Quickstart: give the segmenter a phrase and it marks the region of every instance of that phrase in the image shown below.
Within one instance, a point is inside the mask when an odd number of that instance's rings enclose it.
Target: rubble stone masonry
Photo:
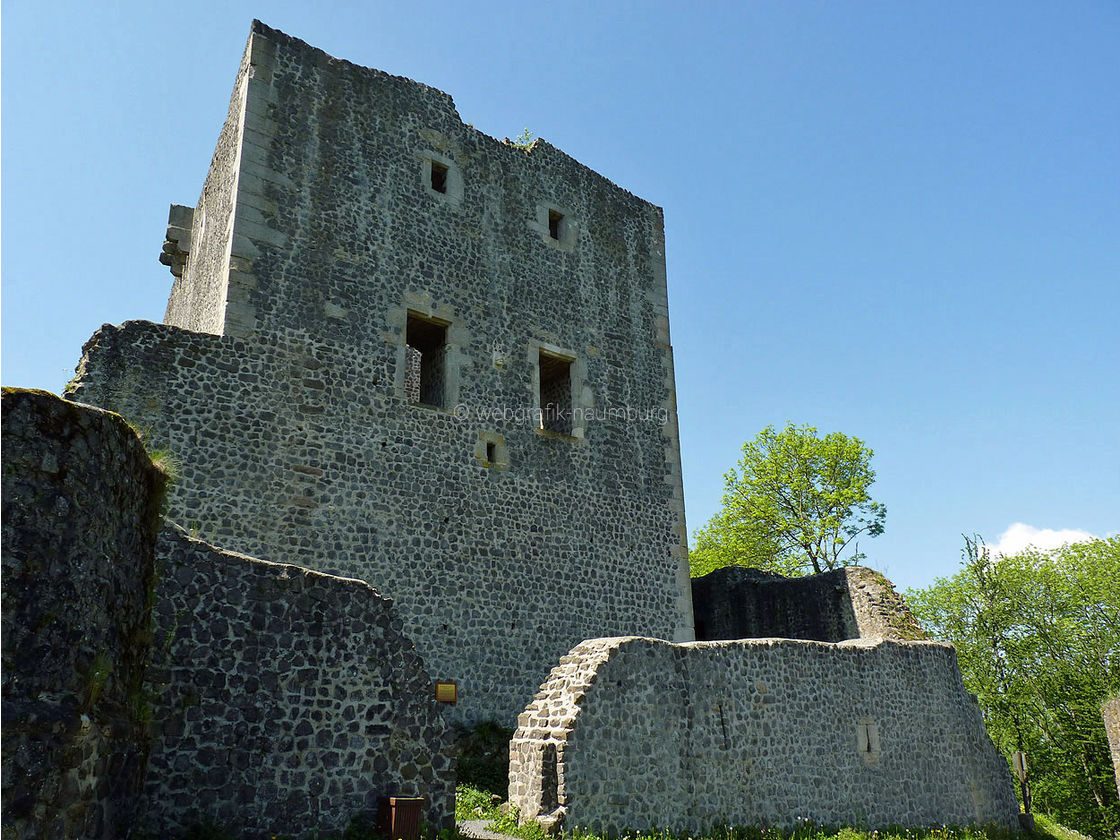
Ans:
[[[151,755],[145,789],[145,811],[141,825],[154,832],[178,832],[208,820],[246,839],[343,830],[353,817],[375,818],[381,797],[392,796],[423,797],[427,822],[435,829],[451,827],[454,809],[453,742],[424,667],[388,602],[364,583],[220,551],[167,524],[160,534],[157,552],[159,581],[149,681],[153,714]]]
[[[116,414],[33,391],[3,390],[3,804],[4,838],[119,838],[138,827],[154,836],[176,835],[207,821],[248,840],[343,830],[353,818],[373,819],[383,796],[423,797],[426,822],[434,829],[450,827],[454,815],[453,742],[430,678],[390,603],[364,583],[226,552],[190,537],[171,523],[159,530],[164,474],[154,467],[136,433]]]
[[[675,644],[640,637],[588,640],[565,655],[522,716],[511,744],[510,802],[525,817],[600,831],[659,830],[694,833],[729,824],[795,827],[800,822],[882,828],[891,825],[993,824],[1018,831],[1018,811],[1007,764],[988,739],[976,701],[963,687],[952,646],[943,643],[866,640],[831,643],[777,639]]]
[[[148,653],[153,560],[163,476],[152,464],[135,432],[116,414],[70,403],[46,392],[4,388],[2,400],[2,453],[3,821],[5,838],[117,838],[130,826],[142,782],[148,747],[143,681]]]
[[[702,641],[774,637],[833,642],[859,638],[926,639],[927,635],[888,579],[870,568],[853,566],[807,576],[790,578],[756,569],[730,566],[691,580],[697,639]]]
[[[467,723],[495,717],[511,725],[557,659],[584,638],[630,633],[685,641],[693,637],[672,354],[669,338],[662,212],[540,140],[527,150],[489,138],[461,121],[449,96],[424,85],[342,61],[255,22],[199,206],[173,212],[174,268],[186,261],[174,283],[165,326],[139,322],[103,327],[88,343],[68,396],[120,412],[181,465],[168,505],[171,518],[209,542],[273,562],[291,563],[365,581],[393,600],[433,677],[457,681],[460,700],[446,714]],[[551,403],[558,422],[542,429],[539,412]]]

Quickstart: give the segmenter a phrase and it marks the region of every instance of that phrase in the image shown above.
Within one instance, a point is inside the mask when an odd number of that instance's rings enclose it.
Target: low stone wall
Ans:
[[[420,796],[426,800],[425,817],[433,830],[450,826],[453,819],[452,735],[434,698],[433,686],[389,602],[364,583],[221,551],[168,524],[157,534],[165,476],[153,466],[135,432],[117,415],[40,392],[3,390],[3,838],[119,838],[138,826],[156,836],[175,836],[197,822],[214,822],[245,839],[343,830],[352,817],[373,816],[382,796]]]
[[[3,729],[2,744],[4,838],[117,838],[125,835],[141,785],[147,749],[146,708],[141,687],[148,650],[153,554],[163,476],[151,463],[134,431],[116,414],[64,401],[45,392],[4,388],[2,400]]]
[[[431,681],[390,604],[365,583],[224,552],[168,526],[160,534],[157,552],[159,581],[150,682],[154,725],[143,828],[170,834],[202,821],[214,821],[244,839],[342,830],[353,816],[373,815],[381,796],[420,796],[426,800],[426,820],[435,829],[453,824],[452,736],[436,702]]]
[[[510,801],[524,817],[607,831],[667,829],[695,833],[717,824],[792,826],[801,821],[874,827],[990,823],[1017,830],[1019,814],[1007,766],[986,735],[978,707],[963,686],[952,646],[934,642],[856,641],[833,644],[780,639],[675,644],[639,637],[587,640],[565,655],[522,716],[511,744]]]
[[[925,633],[889,580],[874,570],[863,567],[847,567],[816,575],[791,578],[750,568],[734,566],[720,569],[691,581],[697,640],[723,640],[753,638],[787,638],[834,642],[858,638],[926,639]]]
[[[1102,712],[1109,743],[1117,784],[1118,793],[1120,793],[1120,695],[1106,702],[1102,708]]]

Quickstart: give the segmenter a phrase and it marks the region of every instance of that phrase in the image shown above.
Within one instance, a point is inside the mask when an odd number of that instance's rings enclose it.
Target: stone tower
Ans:
[[[468,722],[495,717],[511,725],[559,658],[584,638],[633,634],[685,642],[693,637],[661,212],[539,139],[528,150],[490,138],[461,122],[450,96],[419,83],[350,64],[254,21],[215,153],[196,207],[173,207],[162,260],[175,276],[164,324],[133,322],[101,328],[89,341],[67,396],[120,412],[179,463],[168,515],[208,541],[264,559],[361,579],[392,599],[432,676],[459,684],[452,718]]]

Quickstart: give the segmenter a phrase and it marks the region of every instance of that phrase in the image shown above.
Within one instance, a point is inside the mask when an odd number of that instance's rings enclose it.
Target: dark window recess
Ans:
[[[496,445],[493,441],[486,442],[486,461],[490,463],[496,463]]]
[[[558,241],[561,239],[562,229],[562,223],[564,218],[563,214],[555,210],[549,210],[549,233],[551,238]]]
[[[555,742],[546,742],[542,749],[540,769],[540,782],[541,786],[540,803],[541,813],[550,813],[559,807],[558,793],[558,755]]]
[[[571,360],[559,357],[540,351],[538,360],[540,384],[540,428],[544,430],[568,435],[572,434],[572,411]]]
[[[431,188],[437,192],[446,194],[447,190],[448,166],[436,161],[431,161]]]
[[[406,343],[406,395],[409,402],[443,407],[446,378],[446,339],[447,325],[410,313],[407,320]]]

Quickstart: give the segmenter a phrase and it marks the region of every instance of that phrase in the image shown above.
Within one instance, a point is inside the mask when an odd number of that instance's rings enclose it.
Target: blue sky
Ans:
[[[889,507],[885,535],[860,545],[874,565],[908,588],[956,570],[963,533],[1030,535],[1030,528],[1116,533],[1120,517],[1120,2],[1051,2],[868,2],[388,3],[67,3],[8,0],[2,11],[2,374],[4,384],[62,390],[88,336],[103,322],[161,318],[172,276],[157,262],[170,202],[194,205],[228,104],[234,76],[253,16],[342,58],[422,81],[452,94],[463,120],[498,138],[530,130],[664,210],[686,497],[690,529],[701,526],[718,507],[723,477],[744,442],[768,424],[803,423],[860,437],[875,450],[875,496]]]

